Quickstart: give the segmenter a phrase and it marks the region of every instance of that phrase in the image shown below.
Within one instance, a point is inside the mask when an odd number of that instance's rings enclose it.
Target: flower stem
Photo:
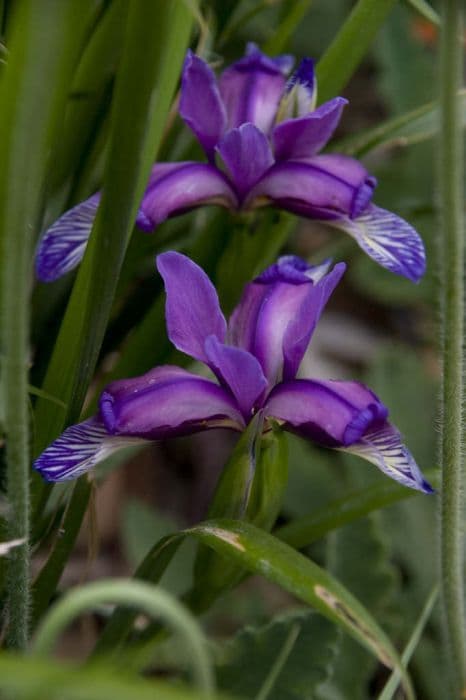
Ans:
[[[462,426],[464,394],[463,384],[464,278],[463,167],[463,139],[457,91],[461,85],[462,48],[461,44],[462,0],[444,0],[440,55],[440,92],[441,114],[439,183],[441,214],[442,285],[441,289],[443,382],[441,399],[442,417],[440,453],[442,468],[442,485],[440,501],[441,517],[441,583],[448,656],[451,661],[451,678],[457,698],[466,681],[466,645],[465,638],[463,552],[463,456],[462,452],[463,432]]]

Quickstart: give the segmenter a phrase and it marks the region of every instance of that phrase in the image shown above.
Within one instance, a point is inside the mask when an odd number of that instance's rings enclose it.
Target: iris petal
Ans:
[[[244,421],[234,399],[218,384],[177,367],[163,366],[154,369],[140,377],[115,382],[106,387],[101,396],[100,409],[105,426],[110,434],[137,437],[153,440],[182,436],[218,427],[223,427],[240,430],[244,427]]]
[[[310,342],[313,333],[327,302],[346,269],[344,262],[336,265],[332,271],[324,276],[317,282],[309,287],[307,295],[286,328],[283,339],[283,356],[284,360],[283,371],[283,379],[287,380],[295,377],[302,359]]]
[[[114,452],[131,445],[139,444],[141,440],[134,438],[116,437],[109,434],[104,425],[98,418],[92,418],[84,422],[71,426],[41,454],[34,464],[34,468],[48,481],[54,482],[59,481],[64,481],[77,478]]]
[[[52,282],[73,269],[79,264],[83,257],[92,228],[100,200],[100,192],[91,197],[66,212],[48,229],[40,240],[36,256],[36,275],[41,282]]]
[[[342,162],[340,156],[317,156],[305,161],[293,161],[279,163],[270,168],[249,194],[244,204],[245,209],[270,204],[303,216],[316,219],[338,219],[352,216],[356,201],[359,208],[363,197],[365,205],[373,192],[372,180],[363,166],[356,161],[349,158]]]
[[[211,336],[206,340],[205,347],[209,365],[222,383],[230,389],[236,400],[246,421],[251,419],[253,407],[263,394],[267,386],[267,382],[259,362],[254,356],[245,350],[220,343],[215,336]]]
[[[360,441],[343,450],[359,456],[374,464],[388,476],[405,486],[430,494],[434,492],[431,486],[424,478],[412,455],[402,442],[400,434],[396,428],[388,423],[367,432]]]
[[[351,235],[362,249],[380,265],[397,274],[404,276],[414,282],[418,282],[425,272],[426,265],[425,250],[422,240],[414,228],[401,218],[390,212],[371,204],[363,214],[354,219],[342,219],[338,221],[328,221],[327,223],[342,229]]]
[[[288,119],[277,124],[272,133],[272,140],[275,157],[277,161],[292,160],[303,158],[310,158],[323,148],[332,135],[340,120],[343,108],[348,103],[344,98],[338,97],[325,103],[305,116],[300,118]]]
[[[218,146],[217,149],[235,185],[235,189],[242,198],[273,164],[274,160],[267,137],[251,123],[246,123],[235,129],[230,130],[224,137]]]
[[[210,160],[214,158],[214,148],[223,133],[226,123],[226,112],[219,91],[214,73],[205,61],[196,56],[188,50],[183,70],[179,113],[192,130],[205,150]]]
[[[325,380],[296,379],[291,381],[286,381],[276,386],[270,394],[265,407],[266,416],[273,417],[284,423],[284,428],[327,447],[343,447],[360,439],[365,432],[385,421],[388,411],[373,392],[359,382],[348,382]]]
[[[227,110],[228,128],[235,128],[247,122],[251,122],[265,133],[269,132],[274,121],[278,106],[286,84],[286,80],[283,74],[283,61],[271,59],[260,52],[254,45],[249,45],[246,56],[233,64],[223,72],[219,79],[220,93]]]
[[[202,205],[214,204],[234,209],[238,204],[236,196],[223,173],[212,165],[194,162],[180,162],[169,166],[161,175],[152,176],[152,184],[147,188],[141,204],[141,211],[152,224],[153,229],[168,218],[185,212]]]
[[[172,251],[158,255],[156,262],[158,270],[164,280],[166,292],[166,319],[168,335],[171,341],[178,349],[194,358],[204,362],[208,361],[204,347],[207,338],[213,334],[221,342],[225,341],[226,329],[226,322],[219,305],[218,295],[214,286],[204,271],[185,255]]]

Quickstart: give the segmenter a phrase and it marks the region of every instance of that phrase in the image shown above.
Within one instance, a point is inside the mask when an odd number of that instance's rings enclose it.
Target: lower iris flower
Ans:
[[[388,422],[388,410],[376,395],[361,382],[297,378],[298,370],[322,311],[345,270],[343,262],[332,267],[328,262],[313,267],[295,256],[284,256],[245,287],[241,300],[227,323],[221,311],[216,290],[203,270],[187,257],[174,251],[158,255],[157,266],[166,288],[166,319],[169,338],[177,349],[206,364],[214,376],[209,379],[172,365],[160,366],[139,377],[114,381],[101,394],[98,414],[86,421],[70,427],[42,453],[34,466],[48,481],[61,481],[76,478],[113,452],[129,444],[177,437],[220,427],[242,432],[256,413],[262,411],[265,432],[274,423],[319,445],[356,454],[373,463],[386,474],[402,484],[426,493],[432,492],[410,453],[402,443],[398,430]]]
[[[287,80],[293,61],[291,56],[268,57],[251,43],[244,57],[224,70],[217,80],[209,65],[189,51],[184,64],[181,88],[180,115],[193,132],[204,150],[208,162],[189,161],[157,164],[153,167],[135,222],[140,229],[149,233],[167,219],[202,205],[217,204],[234,211],[249,211],[268,205],[334,226],[350,234],[364,251],[383,267],[417,282],[425,272],[425,255],[422,241],[413,227],[396,215],[373,204],[372,197],[376,181],[358,160],[342,155],[320,153],[338,125],[346,100],[338,96],[316,108],[316,83],[312,59],[304,59],[291,77]],[[101,198],[98,193],[68,211],[45,232],[39,244],[36,259],[36,272],[40,280],[49,283],[74,268],[82,259]]]

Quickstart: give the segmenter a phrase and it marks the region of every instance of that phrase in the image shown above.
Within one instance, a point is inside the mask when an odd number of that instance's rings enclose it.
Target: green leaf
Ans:
[[[208,512],[208,519],[219,518],[244,519],[267,530],[271,529],[280,511],[287,480],[288,471],[286,441],[283,433],[276,431],[266,436],[262,436],[263,415],[259,412],[253,419],[239,441],[221,475]],[[198,609],[207,608],[220,593],[236,585],[245,573],[241,567],[201,545],[195,563],[195,573],[194,588],[190,596],[191,603]]]
[[[67,88],[91,6],[90,2],[47,0],[39,4],[30,0],[15,5],[10,24],[8,39],[9,50],[8,61],[1,75],[0,98],[0,150],[2,161],[0,173],[0,346],[2,381],[3,422],[7,443],[6,457],[8,498],[10,508],[9,535],[11,539],[26,538],[24,546],[17,548],[9,559],[9,630],[7,636],[12,646],[25,646],[27,638],[29,581],[30,483],[30,452],[28,378],[30,352],[29,341],[32,250],[43,204],[42,199],[50,150],[57,135],[57,126],[64,108]]]
[[[418,644],[437,600],[439,591],[437,586],[435,586],[428,598],[416,624],[413,630],[409,640],[402,654],[402,661],[406,668]],[[391,675],[383,690],[379,695],[378,700],[392,700],[398,686],[400,678],[395,670]]]
[[[184,532],[195,536],[218,552],[236,560],[252,572],[262,575],[313,607],[344,630],[367,649],[387,667],[401,669],[401,663],[398,655],[388,638],[367,610],[343,585],[313,562],[267,533],[248,523],[214,519]],[[406,674],[405,690],[412,698],[412,690]]]
[[[60,635],[73,619],[86,611],[104,603],[113,603],[139,608],[147,614],[157,618],[161,617],[166,625],[176,632],[185,646],[189,663],[192,667],[194,679],[199,689],[205,693],[206,697],[212,697],[214,682],[211,662],[207,650],[207,642],[198,623],[184,607],[171,595],[155,586],[132,580],[120,579],[116,580],[108,579],[79,586],[71,590],[56,603],[42,620],[36,632],[31,648],[30,653],[37,656],[46,656],[51,653]]]
[[[260,700],[300,700],[313,697],[317,689],[329,676],[331,665],[335,655],[335,647],[338,636],[336,628],[324,618],[313,612],[300,611],[275,618],[265,626],[244,628],[234,638],[223,647],[217,671],[218,687],[242,697]]]
[[[263,48],[264,52],[270,55],[277,55],[284,51],[297,28],[311,7],[313,0],[298,0],[290,4],[290,9],[275,29],[270,39],[265,44]]]
[[[381,147],[408,146],[428,140],[434,137],[439,132],[439,108],[437,102],[430,102],[419,107],[387,121],[372,129],[366,130],[362,133],[333,143],[330,150],[359,158],[369,152]],[[460,90],[457,95],[461,103],[461,109],[463,116],[463,124],[466,129],[466,90]]]
[[[397,0],[358,0],[351,13],[326,52],[317,65],[317,77],[319,89],[319,102],[322,103],[338,94],[346,85],[374,40],[378,31],[395,4]]]
[[[191,12],[182,0],[167,3],[159,1],[148,4],[140,0],[129,5],[125,43],[116,82],[112,113],[112,129],[103,187],[103,196],[86,254],[80,269],[47,373],[44,390],[59,397],[69,405],[68,413],[51,409],[50,404],[39,400],[36,412],[36,451],[40,452],[60,431],[65,423],[74,421],[79,415],[83,399],[95,366],[107,323],[120,270],[141,197],[162,136],[165,120],[178,78],[182,60],[187,45],[192,19]]]
[[[92,665],[92,667],[78,668],[62,661],[58,663],[49,659],[41,660],[29,657],[3,653],[0,657],[0,689],[5,692],[14,694],[15,700],[28,700],[32,697],[36,700],[135,700],[155,700],[205,700],[205,694],[180,686],[154,679],[149,680],[124,672],[124,670],[102,665]]]
[[[389,558],[389,548],[374,513],[370,518],[366,518],[334,533],[329,542],[329,567],[332,572],[366,607],[377,620],[386,618],[395,590],[396,572]],[[361,700],[369,697],[369,682],[376,666],[374,658],[347,636],[343,636],[332,675],[321,696],[330,700],[339,697],[349,700]]]
[[[404,0],[409,5],[426,19],[436,25],[440,25],[440,17],[438,14],[426,0]]]
[[[154,541],[159,539],[177,530],[180,526],[172,518],[158,511],[141,501],[131,499],[125,503],[122,515],[121,530],[123,549],[132,568],[138,566],[152,548]],[[177,557],[161,579],[160,586],[173,594],[182,594],[188,589],[192,582],[192,571],[195,553],[195,543],[191,541],[185,541],[181,546]]]
[[[340,498],[331,501],[324,506],[275,530],[275,536],[292,546],[298,548],[303,548],[311,544],[333,530],[340,528],[372,512],[386,507],[406,499],[416,498],[416,500],[426,499],[423,495],[416,491],[407,488],[385,478],[378,483],[350,493]],[[424,471],[430,482],[436,487],[439,482],[439,476],[437,470]]]

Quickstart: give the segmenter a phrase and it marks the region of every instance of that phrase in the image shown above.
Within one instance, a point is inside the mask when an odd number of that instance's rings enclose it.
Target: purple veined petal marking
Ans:
[[[360,441],[341,450],[355,454],[372,463],[388,476],[405,486],[429,494],[435,493],[433,489],[424,478],[412,455],[402,442],[400,434],[396,428],[388,423],[366,432]]]
[[[240,431],[244,429],[245,422],[236,402],[230,393],[213,381],[200,377],[178,367],[162,366],[150,371],[145,376],[115,382],[106,387],[100,398],[100,412],[105,426],[109,434],[113,435],[137,437],[149,440],[157,440],[182,436],[219,427]]]
[[[208,363],[208,359],[205,353],[205,340],[213,334],[220,342],[224,342],[226,334],[226,322],[220,307],[217,292],[211,281],[203,270],[185,255],[171,251],[158,256],[156,262],[157,268],[165,283],[166,295],[166,320],[168,336],[176,348],[196,359]]]
[[[209,365],[216,375],[221,383],[231,391],[236,400],[246,422],[251,419],[256,402],[260,402],[267,387],[267,382],[258,359],[245,350],[220,343],[215,336],[210,336],[205,343],[205,350]]]
[[[194,133],[203,147],[209,160],[213,163],[214,157],[214,149],[225,129],[226,123],[226,115],[225,108],[220,95],[215,75],[207,63],[188,50],[183,69],[179,112],[181,116]]]
[[[219,169],[209,164],[193,162],[181,162],[174,164],[158,177],[152,176],[152,182],[146,190],[140,208],[146,219],[152,222],[152,230],[168,218],[186,212],[203,205],[217,205],[232,209],[237,209],[238,205],[237,197],[224,174]]]
[[[44,479],[50,482],[66,481],[77,478],[118,450],[133,445],[141,444],[142,439],[109,435],[104,425],[99,419],[92,418],[79,424],[71,426],[44,451],[34,463],[34,467]]]
[[[100,200],[100,193],[96,193],[88,199],[66,212],[45,232],[40,241],[37,249],[35,266],[38,279],[43,282],[50,282],[54,281],[77,266],[83,258],[89,236],[91,232]]]
[[[425,249],[421,238],[414,228],[401,218],[390,212],[371,204],[363,214],[355,219],[345,219],[325,222],[331,225],[342,229],[351,235],[362,249],[381,266],[414,282],[418,282],[425,272],[426,264]]]
[[[304,159],[308,159],[312,157],[325,146],[335,130],[340,120],[343,109],[347,102],[345,98],[337,97],[320,106],[315,110],[300,118],[291,118],[279,122],[272,131],[272,140],[275,157],[277,161]]]
[[[246,123],[226,133],[216,149],[223,161],[230,175],[236,190],[241,199],[259,180],[274,163],[273,155],[267,137],[257,127],[250,123]]]

